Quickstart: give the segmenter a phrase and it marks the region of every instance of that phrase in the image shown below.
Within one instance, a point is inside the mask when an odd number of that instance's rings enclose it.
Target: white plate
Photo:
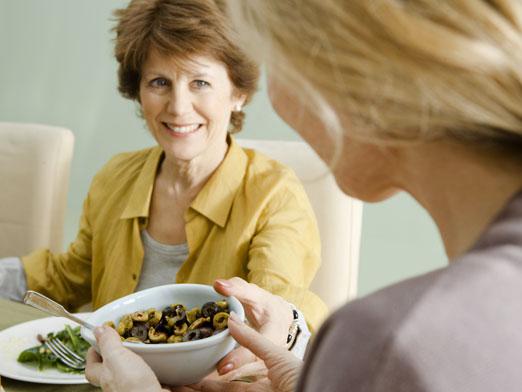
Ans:
[[[58,317],[49,317],[15,325],[7,329],[0,331],[0,376],[28,382],[50,384],[81,384],[88,383],[83,374],[70,374],[61,372],[55,369],[48,369],[41,371],[34,367],[17,362],[17,358],[20,352],[26,349],[40,344],[37,339],[37,334],[46,335],[50,332],[56,332],[63,329],[66,324],[73,326],[78,325],[69,319]],[[83,318],[89,314],[85,313],[78,315]]]

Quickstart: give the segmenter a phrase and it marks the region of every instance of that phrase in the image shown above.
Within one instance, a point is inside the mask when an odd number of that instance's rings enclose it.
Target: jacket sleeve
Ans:
[[[315,217],[304,190],[296,178],[282,186],[273,194],[263,210],[257,223],[256,232],[251,241],[249,252],[248,271],[248,280],[269,291],[284,298],[302,311],[310,329],[314,331],[326,316],[327,308],[320,298],[308,289],[320,264],[320,240]]]
[[[39,249],[22,258],[24,268],[26,276],[28,289],[38,291],[64,305],[67,309],[72,310],[91,300],[91,287],[92,233],[89,218],[89,195],[84,202],[80,225],[76,239],[70,245],[66,253],[54,254],[47,249]]]

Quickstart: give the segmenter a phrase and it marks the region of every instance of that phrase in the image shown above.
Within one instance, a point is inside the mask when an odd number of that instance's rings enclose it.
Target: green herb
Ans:
[[[32,347],[21,352],[18,357],[18,362],[29,364],[35,366],[41,371],[50,368],[54,368],[66,373],[83,373],[83,371],[71,368],[60,361],[46,346],[45,342],[38,346]],[[77,354],[85,358],[87,351],[90,346],[80,335],[80,327],[71,327],[67,324],[64,329],[54,333],[52,332],[47,335],[46,339],[57,338]]]

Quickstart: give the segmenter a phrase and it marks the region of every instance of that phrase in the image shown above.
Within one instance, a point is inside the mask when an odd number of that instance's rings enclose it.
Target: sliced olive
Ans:
[[[186,312],[186,318],[188,323],[191,324],[197,319],[200,317],[200,309],[196,307]]]
[[[185,320],[186,316],[186,309],[185,307],[181,308],[182,307],[178,307],[174,310],[176,311],[176,316],[181,320]]]
[[[222,312],[228,309],[228,302],[225,300],[219,300],[221,301],[217,301],[216,303]]]
[[[223,329],[227,327],[228,326],[228,322],[229,314],[225,312],[220,312],[216,314],[215,313],[213,320],[213,325],[215,329]]]
[[[124,340],[125,342],[138,343],[142,343],[144,342],[139,339],[135,337],[129,337]]]
[[[161,311],[154,308],[134,312],[121,317],[116,328],[113,322],[109,321],[104,324],[116,329],[123,341],[147,343],[173,343],[203,339],[221,332],[228,327],[229,314],[227,301],[223,299],[215,302],[207,302],[200,308],[196,307],[189,310],[182,304],[173,304],[166,307]]]
[[[183,324],[175,326],[173,332],[175,335],[182,336],[186,333],[188,329],[188,325],[185,323],[183,323]]]
[[[148,325],[146,324],[135,324],[130,331],[130,335],[131,337],[135,337],[141,340],[141,341],[145,341],[147,339],[148,333]]]
[[[186,319],[183,314],[183,317],[178,316],[170,317],[166,317],[168,326],[173,327],[177,325],[181,325],[185,323],[186,321]]]
[[[200,333],[200,339],[206,338],[212,336],[213,330],[211,327],[203,327],[199,329]]]
[[[215,314],[219,312],[220,310],[218,306],[215,302],[207,302],[202,306],[201,313],[203,317],[208,317],[212,318]]]
[[[200,329],[193,329],[195,330],[191,330],[184,335],[183,337],[183,341],[185,342],[190,341],[199,340],[201,335]]]
[[[132,313],[131,317],[133,321],[138,322],[144,322],[148,321],[149,316],[147,311],[140,311]]]
[[[154,326],[156,331],[159,332],[164,332],[168,335],[170,335],[172,331],[172,330],[168,325],[163,323],[163,320],[161,323],[155,326]]]
[[[149,318],[148,316],[148,321],[149,325],[154,326],[158,325],[160,322],[162,318],[162,313],[161,311],[153,310],[149,310],[148,312]]]
[[[188,328],[189,331],[192,330],[202,327],[211,322],[209,317],[205,318],[206,317],[201,317],[192,323]]]
[[[162,312],[164,317],[174,317],[176,314],[176,312],[174,308],[170,306],[168,306],[164,308]]]
[[[148,331],[148,336],[151,342],[154,343],[162,343],[167,341],[167,334],[164,332],[157,332],[152,326]]]
[[[167,339],[167,343],[176,343],[183,342],[183,336],[180,336],[172,335]]]
[[[131,317],[129,316],[131,315],[124,315],[120,320],[118,324],[117,331],[119,335],[124,336],[126,332],[130,330],[133,326],[133,322]]]

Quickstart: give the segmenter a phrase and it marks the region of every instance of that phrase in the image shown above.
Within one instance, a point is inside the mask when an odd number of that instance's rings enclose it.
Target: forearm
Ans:
[[[3,298],[16,301],[22,301],[27,288],[26,278],[23,266],[21,260],[16,257],[0,259],[0,297]]]

